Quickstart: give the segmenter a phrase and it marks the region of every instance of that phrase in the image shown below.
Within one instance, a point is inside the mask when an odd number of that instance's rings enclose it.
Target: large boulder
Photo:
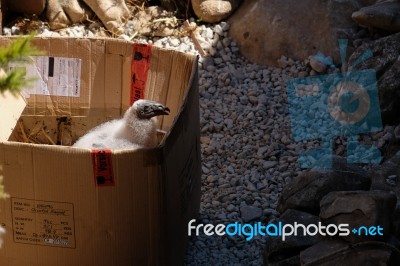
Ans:
[[[327,240],[319,243],[301,252],[300,256],[300,260],[301,265],[306,266],[318,265],[321,266],[346,265],[398,265],[400,257],[399,251],[394,247],[383,242],[364,242],[359,244],[349,245],[344,242],[341,242],[337,240]]]
[[[369,190],[371,183],[371,178],[365,170],[355,165],[348,164],[343,158],[338,157],[334,157],[332,169],[313,169],[302,174],[293,179],[284,189],[279,200],[278,211],[282,213],[287,209],[295,209],[305,211],[317,215],[319,214],[320,207],[319,202],[327,193],[334,191]]]
[[[327,224],[349,224],[349,231],[354,229],[358,230],[343,238],[348,241],[352,242],[369,241],[367,240],[375,241],[384,239],[389,237],[391,230],[391,222],[397,199],[393,193],[377,190],[372,191],[340,191],[332,192],[327,195],[321,200],[320,205],[321,206],[320,217],[323,222]],[[371,233],[370,231],[366,232],[362,226],[368,227],[375,226],[376,231]]]
[[[354,34],[357,29],[357,25],[351,18],[352,13],[360,9],[361,5],[355,0],[304,0],[300,1],[292,0],[249,0],[244,2],[241,6],[229,20],[231,24],[230,35],[238,45],[242,54],[252,62],[267,65],[277,65],[277,60],[283,55],[296,59],[305,59],[310,55],[315,54],[319,51],[327,55],[333,56],[334,62],[339,63],[340,59],[337,40],[339,38],[348,38]]]
[[[349,59],[349,66],[352,66],[368,49],[372,50],[373,56],[352,68],[349,70],[375,69],[377,75],[381,113],[383,122],[386,124],[395,124],[400,122],[400,81],[399,77],[400,69],[400,32],[392,35],[369,42],[365,42],[355,50]]]
[[[303,235],[300,233],[296,235],[287,236],[284,241],[280,236],[276,237],[269,237],[269,240],[267,241],[266,248],[264,255],[264,259],[265,265],[271,265],[275,266],[282,265],[299,265],[299,252],[317,243],[323,239],[320,235]],[[305,212],[297,211],[299,210],[288,209],[281,215],[278,221],[282,222],[282,224],[294,224],[295,222],[300,223],[306,226],[313,224],[318,224],[319,220],[319,217]]]
[[[382,1],[377,3],[373,5],[364,7],[357,11],[352,14],[352,18],[359,24],[366,27],[378,29],[391,32],[400,32],[400,2],[396,0],[390,0],[388,1]]]

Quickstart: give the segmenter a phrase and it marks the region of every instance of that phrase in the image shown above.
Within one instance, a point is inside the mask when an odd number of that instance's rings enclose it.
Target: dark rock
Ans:
[[[359,3],[363,6],[369,6],[374,4],[378,1],[376,0],[358,0]]]
[[[386,243],[398,249],[400,248],[400,241],[396,236],[392,235],[386,240]],[[396,221],[400,221],[397,219],[399,218],[398,216],[396,217],[394,213],[395,220],[396,218]]]
[[[214,66],[214,61],[212,57],[210,56],[206,57],[205,57],[202,62],[202,67],[203,69],[207,69],[207,67],[212,66]]]
[[[396,140],[400,140],[400,124],[396,126],[394,130],[394,135]]]
[[[288,257],[278,261],[269,261],[264,258],[264,265],[273,266],[299,266],[300,256],[297,252],[297,254],[290,257],[288,253]]]
[[[348,265],[369,265],[399,265],[400,259],[400,254],[398,250],[392,246],[383,242],[364,242],[350,245],[337,240],[333,240],[329,241],[323,241],[301,252],[300,255],[301,265],[306,266],[325,266]]]
[[[267,242],[266,249],[264,255],[264,259],[265,265],[276,265],[274,266],[283,265],[299,265],[299,252],[309,247],[322,240],[321,236],[317,235],[313,236],[303,236],[301,233],[295,236],[286,237],[284,242],[280,237],[270,237]],[[278,222],[282,222],[282,224],[294,224],[295,222],[300,223],[306,225],[313,224],[317,224],[319,220],[318,216],[292,209],[288,209],[282,214],[278,220]]]
[[[380,240],[390,235],[392,215],[396,205],[396,198],[394,194],[389,192],[373,190],[375,191],[341,191],[331,192],[322,199],[320,203],[321,207],[320,218],[326,224],[349,224],[348,230],[359,229],[362,235],[358,235],[350,231],[350,235],[342,237],[346,240],[353,242],[357,242],[370,240],[373,241]],[[368,228],[375,225],[376,229],[372,232],[366,234],[364,230],[358,228],[362,226]]]
[[[313,224],[318,223],[319,219],[319,217],[315,215],[313,215],[309,213],[293,209],[289,209],[282,213],[278,220],[282,222],[283,223],[293,224],[295,222],[299,223],[303,223],[305,225]]]
[[[400,122],[400,80],[398,76],[400,72],[400,32],[371,42],[365,42],[355,50],[349,59],[349,67],[363,54],[369,49],[371,49],[374,56],[364,61],[360,64],[354,67],[348,69],[352,70],[375,69],[377,74],[378,87],[379,91],[380,106],[382,117],[384,124],[395,124]]]
[[[301,252],[300,253],[300,259],[301,265],[306,265],[320,261],[325,258],[333,257],[337,254],[346,250],[349,248],[349,244],[347,242],[339,240],[335,240],[329,241],[330,240],[326,240],[318,243],[308,248]]]
[[[385,1],[385,2],[361,8],[360,10],[353,13],[352,15],[352,19],[361,25],[366,27],[379,29],[391,32],[400,32],[400,2],[394,1]]]
[[[29,0],[6,0],[5,3],[6,7],[11,11],[25,14],[30,15],[39,15],[44,11],[46,4],[47,0],[37,0],[33,1]]]
[[[400,239],[400,205],[399,207],[398,205],[393,214],[393,219],[392,226],[393,234],[396,238]]]
[[[383,164],[378,166],[374,168],[374,174],[372,174],[372,180],[371,189],[378,190],[390,191],[394,192],[397,198],[397,202],[400,203],[400,151],[393,156],[388,160],[386,160]],[[389,176],[393,182],[388,183]]]
[[[389,191],[393,191],[397,198],[397,206],[393,214],[393,223],[392,225],[393,233],[396,237],[400,239],[400,151],[393,156],[382,164],[374,168],[374,172],[372,176],[372,180],[371,189]]]
[[[290,208],[305,211],[317,215],[319,214],[319,202],[325,195],[332,191],[365,190],[369,190],[371,182],[370,177],[366,171],[357,166],[348,164],[344,158],[334,157],[333,162],[333,168],[324,170],[318,169],[313,169],[298,176],[290,183],[285,187],[279,200],[278,206],[277,210],[281,213]]]

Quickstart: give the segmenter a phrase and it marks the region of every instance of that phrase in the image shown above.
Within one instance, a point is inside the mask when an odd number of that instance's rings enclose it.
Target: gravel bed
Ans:
[[[199,38],[205,50],[212,56],[200,59],[199,86],[200,92],[202,171],[202,199],[198,223],[227,224],[236,222],[243,223],[255,223],[259,221],[265,224],[276,219],[276,208],[279,195],[283,188],[300,170],[297,166],[297,151],[302,144],[291,144],[287,103],[284,90],[284,79],[293,73],[305,70],[301,63],[291,60],[285,69],[262,67],[248,62],[240,56],[238,46],[230,40],[227,32],[229,25],[223,22],[212,27],[203,27]],[[218,236],[212,237],[203,235],[191,239],[186,259],[187,265],[262,265],[262,252],[267,239],[260,236],[248,241],[242,236]]]
[[[298,154],[317,145],[317,141],[301,142],[293,142],[291,136],[289,114],[285,89],[285,79],[316,74],[305,63],[282,57],[279,61],[280,68],[264,67],[250,63],[240,55],[238,46],[228,36],[229,23],[222,22],[216,25],[202,25],[199,30],[198,39],[208,56],[200,58],[199,82],[201,125],[202,181],[202,194],[200,212],[197,223],[218,225],[237,222],[241,223],[274,222],[279,214],[276,210],[278,198],[285,185],[301,172],[297,161]],[[262,254],[267,238],[258,236],[248,242],[244,236],[207,236],[203,234],[197,237],[191,237],[185,261],[185,265],[262,265]],[[179,38],[175,37],[152,38],[140,37],[134,40],[150,43],[156,46],[174,49],[190,53],[198,54],[190,38],[186,37]],[[52,32],[44,24],[37,30],[41,36],[60,36],[93,37],[105,35],[100,27],[95,25],[90,27],[79,25],[60,31]],[[338,138],[335,142],[335,152],[340,154],[345,152],[345,140]],[[19,29],[14,27],[4,29],[5,35],[19,34]],[[381,134],[388,140],[391,136],[393,128],[388,128]],[[364,136],[367,141],[377,140],[376,137]],[[129,27],[122,38],[129,39]],[[379,145],[383,146],[386,141],[382,141]]]

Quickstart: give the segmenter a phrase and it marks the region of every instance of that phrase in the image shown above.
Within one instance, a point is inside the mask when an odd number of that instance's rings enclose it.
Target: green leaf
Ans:
[[[21,37],[14,40],[6,47],[0,47],[0,65],[5,66],[11,61],[16,62],[23,62],[28,60],[29,56],[41,55],[42,54],[36,47],[31,46],[31,41],[34,35],[30,35],[26,37]]]
[[[21,37],[14,40],[6,47],[0,47],[0,68],[4,70],[8,67],[8,63],[13,62],[30,62],[29,56],[36,56],[44,54],[36,48],[31,45],[31,41],[34,36],[30,34],[29,36]],[[26,70],[22,68],[17,68],[12,70],[7,73],[0,75],[0,93],[7,91],[7,90],[14,94],[18,93],[21,89],[29,85],[29,83],[34,79],[26,79]]]

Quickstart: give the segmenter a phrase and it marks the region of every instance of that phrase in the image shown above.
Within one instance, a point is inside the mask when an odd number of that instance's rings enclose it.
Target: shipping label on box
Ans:
[[[17,243],[44,245],[71,248],[75,248],[75,232],[74,227],[73,204],[69,203],[44,201],[16,198],[11,198],[12,210],[12,217],[14,241]]]
[[[31,62],[27,63],[13,62],[9,63],[9,69],[11,70],[17,68],[24,68],[26,72],[26,77],[31,80],[32,84],[29,84],[27,88],[25,88],[23,92],[25,97],[29,98],[30,94],[43,95],[78,97],[80,96],[81,63],[81,59],[77,58],[56,57],[42,56],[30,56]]]

